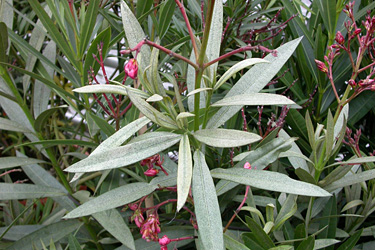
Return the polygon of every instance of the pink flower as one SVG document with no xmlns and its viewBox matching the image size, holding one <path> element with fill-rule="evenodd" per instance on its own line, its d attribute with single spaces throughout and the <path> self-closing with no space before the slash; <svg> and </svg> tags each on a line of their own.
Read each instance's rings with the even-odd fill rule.
<svg viewBox="0 0 375 250">
<path fill-rule="evenodd" d="M 144 218 L 142 213 L 140 209 L 137 209 L 134 213 L 131 218 L 131 221 L 134 221 L 137 226 L 137 227 L 141 228 L 142 225 L 144 221 Z"/>
<path fill-rule="evenodd" d="M 154 214 L 150 214 L 146 221 L 142 224 L 140 231 L 141 235 L 142 233 L 142 238 L 144 239 L 148 242 L 152 240 L 153 241 L 158 241 L 158 233 L 160 233 L 161 232 L 159 224 L 160 224 L 159 220 L 158 219 Z"/>
<path fill-rule="evenodd" d="M 244 164 L 244 168 L 247 169 L 252 169 L 252 168 L 249 162 L 247 162 Z"/>
<path fill-rule="evenodd" d="M 135 79 L 137 75 L 138 69 L 138 65 L 136 59 L 130 59 L 128 63 L 126 64 L 124 68 L 125 74 L 129 76 L 130 78 Z"/>
<path fill-rule="evenodd" d="M 335 38 L 336 42 L 342 45 L 343 43 L 344 45 L 345 39 L 343 35 L 342 35 L 340 31 L 339 30 L 336 34 Z"/>
<path fill-rule="evenodd" d="M 160 170 L 158 170 L 154 168 L 150 168 L 144 172 L 144 175 L 152 177 L 153 176 L 157 175 L 159 171 Z"/>
<path fill-rule="evenodd" d="M 160 240 L 159 238 L 159 242 L 160 246 L 164 246 L 168 245 L 171 241 L 171 239 L 169 239 L 165 234 Z"/>
</svg>

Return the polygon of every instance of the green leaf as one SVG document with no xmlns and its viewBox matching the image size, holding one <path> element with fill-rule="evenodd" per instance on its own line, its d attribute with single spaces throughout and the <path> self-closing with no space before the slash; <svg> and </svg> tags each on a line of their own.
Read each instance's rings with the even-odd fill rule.
<svg viewBox="0 0 375 250">
<path fill-rule="evenodd" d="M 206 51 L 206 55 L 208 59 L 208 61 L 212 61 L 220 56 L 220 50 L 222 37 L 223 27 L 223 2 L 220 0 L 215 0 L 214 5 L 213 13 L 212 16 L 212 20 L 209 34 L 208 41 L 209 46 L 207 46 Z M 215 63 L 209 67 L 211 78 L 211 82 L 215 82 L 216 71 L 218 63 Z"/>
<path fill-rule="evenodd" d="M 34 117 L 38 117 L 41 113 L 48 109 L 48 105 L 50 100 L 51 89 L 48 86 L 37 80 L 36 80 L 34 85 L 33 100 L 33 105 Z M 46 58 L 52 62 L 56 62 L 56 43 L 52 41 L 50 41 L 46 46 L 43 51 L 43 55 L 47 57 Z M 46 68 L 46 72 L 51 79 L 53 79 L 54 72 L 53 68 L 44 63 L 41 64 Z"/>
<path fill-rule="evenodd" d="M 289 149 L 294 139 L 292 138 L 286 141 L 280 138 L 275 138 L 270 142 L 252 151 L 250 151 L 248 155 L 235 165 L 235 168 L 242 168 L 246 162 L 252 163 L 250 164 L 260 170 L 265 168 L 270 164 L 278 159 L 280 153 L 285 151 Z M 220 195 L 233 188 L 239 184 L 237 183 L 224 180 L 220 180 L 216 187 L 218 195 Z"/>
<path fill-rule="evenodd" d="M 181 139 L 180 135 L 167 132 L 149 132 L 143 138 L 147 135 L 146 139 L 128 143 L 127 145 L 115 148 L 110 148 L 106 150 L 93 154 L 77 163 L 74 164 L 66 169 L 67 172 L 90 172 L 99 171 L 127 166 L 142 160 L 170 147 L 175 144 Z"/>
<path fill-rule="evenodd" d="M 192 91 L 191 91 L 186 95 L 189 96 L 197 94 L 195 93 L 200 93 L 200 92 L 212 90 L 212 88 L 200 88 L 196 89 Z"/>
<path fill-rule="evenodd" d="M 87 12 L 85 13 L 83 23 L 80 29 L 80 47 L 79 51 L 80 51 L 79 55 L 81 56 L 85 54 L 84 53 L 93 35 L 92 33 L 94 29 L 98 13 L 99 8 L 99 4 L 102 2 L 99 0 L 93 0 L 89 2 Z"/>
<path fill-rule="evenodd" d="M 264 247 L 264 249 L 270 249 L 273 247 L 275 247 L 275 245 L 271 239 L 265 232 L 252 218 L 248 217 L 246 219 L 248 226 L 252 232 L 254 237 L 255 237 L 256 241 Z"/>
<path fill-rule="evenodd" d="M 69 244 L 69 250 L 82 250 L 82 249 L 77 239 L 71 234 L 70 233 L 68 242 Z"/>
<path fill-rule="evenodd" d="M 333 39 L 335 35 L 336 23 L 336 3 L 335 1 L 317 0 L 317 4 L 321 15 L 323 20 L 324 25 L 328 32 L 330 40 L 331 39 Z"/>
<path fill-rule="evenodd" d="M 33 48 L 38 51 L 40 51 L 44 43 L 44 42 L 46 35 L 46 31 L 43 26 L 40 19 L 39 19 L 31 33 L 31 35 L 29 41 L 29 45 Z M 32 72 L 37 61 L 37 57 L 31 54 L 32 55 L 29 55 L 25 58 L 26 62 L 25 69 Z M 30 83 L 30 76 L 24 74 L 23 79 L 23 87 L 24 91 L 27 91 L 29 87 Z M 50 17 L 51 15 L 51 11 L 50 11 L 48 6 L 45 6 L 45 10 Z"/>
<path fill-rule="evenodd" d="M 227 147 L 236 147 L 246 145 L 258 141 L 262 139 L 259 135 L 243 131 L 228 129 L 202 129 L 194 132 L 194 136 L 197 140 L 210 146 L 226 148 Z"/>
<path fill-rule="evenodd" d="M 66 219 L 80 217 L 93 214 L 99 212 L 107 210 L 130 203 L 144 196 L 149 194 L 159 187 L 155 185 L 150 185 L 147 183 L 137 182 L 139 183 L 133 183 L 121 186 L 105 193 L 97 197 L 86 202 L 63 217 Z"/>
<path fill-rule="evenodd" d="M 79 93 L 107 93 L 124 95 L 128 95 L 128 92 L 131 92 L 138 96 L 142 98 L 146 98 L 150 97 L 148 94 L 140 90 L 124 85 L 113 85 L 98 84 L 94 85 L 89 85 L 74 89 L 73 91 Z"/>
<path fill-rule="evenodd" d="M 334 135 L 335 131 L 334 130 L 334 122 L 333 117 L 329 109 L 328 111 L 327 118 L 326 137 L 326 150 L 325 155 L 326 153 L 325 160 L 327 160 L 330 158 L 332 150 L 333 149 L 335 140 Z"/>
<path fill-rule="evenodd" d="M 340 242 L 339 240 L 333 239 L 316 239 L 315 241 L 315 245 L 314 249 L 320 249 L 336 244 Z"/>
<path fill-rule="evenodd" d="M 219 168 L 211 170 L 212 177 L 217 178 L 223 179 L 258 188 L 272 191 L 283 192 L 293 194 L 308 196 L 320 197 L 331 196 L 329 193 L 317 186 L 307 183 L 299 181 L 292 179 L 286 175 L 276 172 L 255 170 L 251 170 L 242 168 L 238 168 L 224 169 Z"/>
<path fill-rule="evenodd" d="M 219 206 L 213 181 L 206 163 L 204 154 L 197 150 L 194 154 L 193 185 L 192 185 L 195 209 L 195 212 L 199 229 L 199 236 L 202 240 L 205 249 L 215 249 L 220 250 L 224 249 L 224 242 L 223 237 L 221 216 Z"/>
<path fill-rule="evenodd" d="M 184 134 L 181 139 L 179 147 L 178 173 L 177 176 L 177 210 L 179 211 L 184 205 L 189 193 L 190 189 L 191 182 L 193 170 L 193 165 L 191 152 L 189 139 L 187 134 Z"/>
<path fill-rule="evenodd" d="M 155 123 L 161 126 L 169 129 L 176 130 L 178 129 L 177 123 L 169 117 L 160 112 L 152 106 L 142 99 L 130 92 L 127 93 L 129 97 L 133 103 L 140 111 L 143 114 Z"/>
<path fill-rule="evenodd" d="M 131 10 L 128 6 L 125 1 L 121 1 L 121 13 L 122 21 L 126 37 L 130 48 L 133 48 L 146 37 L 141 26 Z M 137 57 L 137 60 L 140 72 L 143 72 L 150 63 L 151 53 L 151 49 L 147 46 L 142 46 L 141 50 Z M 135 56 L 135 52 L 133 52 L 133 56 Z"/>
<path fill-rule="evenodd" d="M 315 248 L 314 249 L 315 241 L 314 236 L 309 236 L 307 239 L 303 240 L 297 249 L 298 250 L 314 250 Z"/>
<path fill-rule="evenodd" d="M 137 18 L 140 18 L 141 16 L 149 11 L 153 5 L 153 0 L 139 0 L 137 1 L 136 10 Z"/>
<path fill-rule="evenodd" d="M 255 64 L 262 63 L 267 63 L 268 61 L 258 58 L 252 58 L 244 60 L 243 60 L 239 62 L 234 65 L 221 76 L 221 77 L 217 82 L 214 87 L 214 91 L 215 90 L 219 89 L 222 85 L 223 84 L 235 74 L 239 71 L 247 67 L 251 66 Z"/>
<path fill-rule="evenodd" d="M 135 250 L 134 238 L 133 237 L 131 232 L 129 228 L 125 222 L 121 214 L 115 209 L 111 209 L 109 210 L 100 212 L 93 214 L 93 216 L 103 227 L 106 230 L 111 234 L 124 245 L 128 247 L 133 250 Z"/>
<path fill-rule="evenodd" d="M 27 165 L 33 164 L 44 163 L 44 161 L 42 160 L 30 158 L 14 157 L 1 157 L 0 160 L 0 169 L 4 169 Z"/>
<path fill-rule="evenodd" d="M 72 233 L 79 228 L 83 224 L 77 220 L 68 220 L 66 221 L 62 221 L 52 224 L 48 225 L 29 234 L 17 241 L 6 249 L 13 250 L 29 250 L 33 244 L 38 250 L 42 248 L 42 242 L 49 242 L 52 238 L 53 242 L 57 242 L 63 238 L 67 235 Z"/>
<path fill-rule="evenodd" d="M 298 196 L 290 194 L 285 201 L 280 210 L 276 218 L 275 223 L 274 230 L 281 228 L 281 227 L 285 222 L 287 220 L 292 216 L 294 215 L 294 214 L 297 210 L 297 205 L 296 201 Z"/>
<path fill-rule="evenodd" d="M 104 119 L 92 113 L 89 113 L 88 111 L 87 116 L 89 116 L 89 119 L 92 119 L 97 126 L 98 126 L 100 130 L 108 136 L 110 136 L 115 133 L 116 130 Z"/>
<path fill-rule="evenodd" d="M 30 164 L 32 165 L 22 166 L 23 173 L 24 172 L 32 182 L 38 185 L 50 187 L 58 189 L 62 192 L 66 194 L 68 194 L 68 192 L 62 184 L 48 171 L 36 164 Z M 72 200 L 67 196 L 59 196 L 57 197 L 53 197 L 51 198 L 68 211 L 69 211 L 73 210 L 76 206 Z M 24 159 L 31 159 L 29 158 L 25 158 L 26 156 L 21 153 L 17 151 L 16 153 L 19 158 Z"/>
<path fill-rule="evenodd" d="M 245 245 L 241 243 L 237 240 L 233 239 L 233 238 L 226 234 L 224 234 L 224 241 L 226 249 L 233 250 L 245 250 L 249 249 L 249 250 L 251 249 L 245 246 Z"/>
<path fill-rule="evenodd" d="M 44 10 L 40 3 L 38 1 L 34 0 L 29 0 L 28 2 L 48 32 L 52 39 L 57 44 L 59 48 L 62 52 L 67 58 L 70 62 L 72 64 L 77 68 L 79 68 L 74 52 L 70 46 L 70 42 L 65 39 L 65 38 L 60 32 L 55 24 Z"/>
<path fill-rule="evenodd" d="M 4 239 L 12 241 L 17 241 L 27 235 L 45 226 L 41 225 L 13 225 L 6 233 L 3 237 L 2 239 Z M 1 227 L 0 230 L 0 235 L 1 235 L 9 228 L 7 227 Z"/>
<path fill-rule="evenodd" d="M 309 171 L 308 165 L 307 165 L 306 161 L 312 161 L 302 154 L 302 152 L 298 146 L 295 142 L 292 142 L 291 147 L 292 148 L 287 151 L 281 154 L 287 157 L 289 161 L 296 170 L 300 168 L 306 171 Z M 279 137 L 285 139 L 283 140 L 288 140 L 291 138 L 284 129 L 280 129 L 279 134 L 278 132 Z"/>
<path fill-rule="evenodd" d="M 344 165 L 352 165 L 366 163 L 375 162 L 375 156 L 367 156 L 369 157 L 354 158 L 347 161 L 341 162 L 337 162 L 330 165 L 325 168 L 327 168 L 335 166 Z"/>
<path fill-rule="evenodd" d="M 341 243 L 340 247 L 336 249 L 338 250 L 349 250 L 353 249 L 356 244 L 360 238 L 362 233 L 363 229 L 360 230 L 356 232 L 348 239 L 342 244 Z"/>
<path fill-rule="evenodd" d="M 69 106 L 65 105 L 63 105 L 59 107 L 54 107 L 47 110 L 46 110 L 39 115 L 36 119 L 34 124 L 34 128 L 36 132 L 42 132 L 43 128 L 45 128 L 45 125 L 50 117 L 56 112 L 60 109 L 62 108 L 66 108 Z"/>
<path fill-rule="evenodd" d="M 8 39 L 7 26 L 4 22 L 0 22 L 0 62 L 6 62 L 8 61 L 7 57 L 8 43 Z M 3 9 L 1 9 L 0 10 L 1 15 L 2 10 Z M 5 4 L 6 5 L 7 5 L 6 1 Z M 0 8 L 2 7 L 3 6 L 0 6 Z M 1 19 L 0 21 L 2 21 Z M 1 5 L 1 2 L 0 4 Z"/>
<path fill-rule="evenodd" d="M 296 48 L 301 40 L 300 38 L 294 40 L 283 45 L 277 49 L 278 53 L 278 57 L 275 57 L 271 54 L 267 55 L 264 59 L 270 62 L 267 64 L 258 64 L 254 66 L 245 74 L 241 78 L 230 90 L 226 96 L 229 97 L 241 94 L 256 93 L 263 89 L 278 72 L 285 63 L 293 53 Z M 206 128 L 216 128 L 220 126 L 230 118 L 241 109 L 241 106 L 235 106 L 231 107 L 222 107 L 209 121 Z"/>
<path fill-rule="evenodd" d="M 351 185 L 369 180 L 375 178 L 375 170 L 369 170 L 360 173 L 346 176 L 340 179 L 325 187 L 326 190 L 331 192 L 339 188 L 342 188 Z"/>
<path fill-rule="evenodd" d="M 79 145 L 91 147 L 95 147 L 97 144 L 92 142 L 80 140 L 70 139 L 53 139 L 51 140 L 45 140 L 41 141 L 29 142 L 18 145 L 18 147 L 24 146 L 37 145 L 41 144 L 45 147 L 50 147 L 58 145 Z"/>
<path fill-rule="evenodd" d="M 252 106 L 269 105 L 284 106 L 286 105 L 292 108 L 302 108 L 294 102 L 288 98 L 282 95 L 275 94 L 261 93 L 250 93 L 248 94 L 244 94 L 226 97 L 211 105 L 211 106 L 215 107 L 230 106 L 243 106 L 245 105 Z"/>
<path fill-rule="evenodd" d="M 164 2 L 164 3 L 160 8 L 159 12 L 158 10 L 159 16 L 159 38 L 162 39 L 168 30 L 169 26 L 171 22 L 172 18 L 176 5 L 176 4 L 174 0 L 168 0 Z"/>
<path fill-rule="evenodd" d="M 49 187 L 36 185 L 32 184 L 22 184 L 4 183 L 0 183 L 0 200 L 8 200 L 27 199 L 40 198 L 58 196 L 66 195 L 65 193 L 58 189 Z"/>
</svg>

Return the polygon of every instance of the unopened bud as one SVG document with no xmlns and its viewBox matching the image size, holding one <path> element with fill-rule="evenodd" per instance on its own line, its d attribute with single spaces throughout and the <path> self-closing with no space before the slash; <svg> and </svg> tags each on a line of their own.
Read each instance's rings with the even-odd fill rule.
<svg viewBox="0 0 375 250">
<path fill-rule="evenodd" d="M 361 33 L 361 29 L 359 28 L 355 29 L 355 30 L 353 34 L 355 36 Z"/>
<path fill-rule="evenodd" d="M 356 85 L 355 81 L 352 79 L 351 78 L 348 82 L 349 85 L 354 88 Z"/>
<path fill-rule="evenodd" d="M 126 75 L 133 79 L 135 79 L 137 75 L 138 69 L 138 65 L 136 60 L 134 59 L 130 59 L 128 63 L 125 65 L 124 70 Z"/>
<path fill-rule="evenodd" d="M 150 169 L 148 169 L 148 170 L 144 172 L 144 175 L 151 177 L 154 176 L 158 174 L 159 170 L 152 168 Z"/>
<path fill-rule="evenodd" d="M 328 68 L 327 67 L 324 63 L 320 61 L 315 59 L 315 62 L 318 68 L 321 72 L 326 73 L 328 72 Z"/>
<path fill-rule="evenodd" d="M 337 43 L 342 45 L 343 43 L 344 45 L 345 39 L 341 32 L 339 30 L 336 34 L 335 39 Z"/>
</svg>

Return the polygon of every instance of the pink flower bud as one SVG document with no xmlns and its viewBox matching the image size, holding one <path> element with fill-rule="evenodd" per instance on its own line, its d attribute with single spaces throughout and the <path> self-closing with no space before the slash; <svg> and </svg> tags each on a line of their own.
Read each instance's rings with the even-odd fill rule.
<svg viewBox="0 0 375 250">
<path fill-rule="evenodd" d="M 361 29 L 359 28 L 355 29 L 355 30 L 353 34 L 355 36 L 361 33 Z"/>
<path fill-rule="evenodd" d="M 247 162 L 244 164 L 244 168 L 247 169 L 252 169 L 252 168 L 249 162 Z"/>
<path fill-rule="evenodd" d="M 327 67 L 324 63 L 320 61 L 315 59 L 315 62 L 318 68 L 321 72 L 326 73 L 328 72 L 328 68 Z"/>
<path fill-rule="evenodd" d="M 339 30 L 336 34 L 335 39 L 337 43 L 342 45 L 343 43 L 344 45 L 345 39 L 343 35 L 342 35 L 340 31 Z"/>
<path fill-rule="evenodd" d="M 154 176 L 158 174 L 159 170 L 152 168 L 149 169 L 143 173 L 147 176 L 151 176 L 150 177 Z"/>
<path fill-rule="evenodd" d="M 171 242 L 171 238 L 170 240 L 165 234 L 160 240 L 159 238 L 159 243 L 161 246 L 165 246 L 169 244 Z"/>
<path fill-rule="evenodd" d="M 137 61 L 134 59 L 130 59 L 128 63 L 125 65 L 124 70 L 126 75 L 133 79 L 135 79 L 137 75 L 138 69 Z"/>
<path fill-rule="evenodd" d="M 356 86 L 356 82 L 352 79 L 350 79 L 348 83 L 350 86 L 354 88 Z"/>
</svg>

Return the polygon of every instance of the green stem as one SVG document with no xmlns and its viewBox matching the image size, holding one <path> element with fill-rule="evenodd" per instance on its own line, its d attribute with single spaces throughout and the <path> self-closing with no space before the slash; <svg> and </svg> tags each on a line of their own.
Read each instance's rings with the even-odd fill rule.
<svg viewBox="0 0 375 250">
<path fill-rule="evenodd" d="M 214 5 L 215 1 L 214 0 L 210 0 L 209 2 L 208 0 L 208 5 L 206 19 L 206 23 L 203 36 L 201 47 L 197 61 L 198 69 L 196 69 L 195 88 L 196 89 L 200 88 L 204 69 L 204 60 L 206 53 L 210 31 L 212 20 Z M 194 111 L 195 115 L 194 122 L 194 129 L 195 131 L 199 130 L 199 122 L 200 124 L 199 117 L 200 96 L 200 92 L 199 92 L 195 94 L 194 99 Z"/>
</svg>

